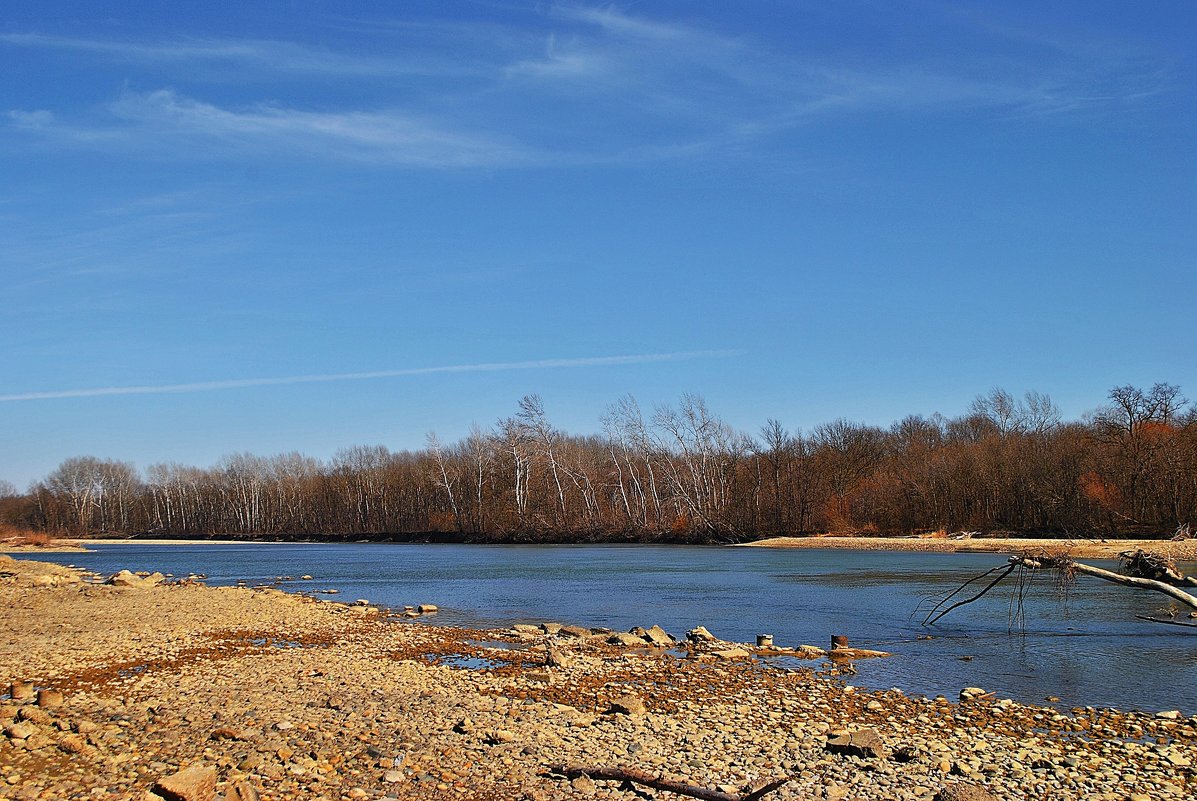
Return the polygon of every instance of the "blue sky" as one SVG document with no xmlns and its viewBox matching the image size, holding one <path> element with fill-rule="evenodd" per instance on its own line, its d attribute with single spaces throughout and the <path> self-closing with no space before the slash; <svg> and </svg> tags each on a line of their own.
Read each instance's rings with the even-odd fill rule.
<svg viewBox="0 0 1197 801">
<path fill-rule="evenodd" d="M 602 4 L 489 2 L 298 3 L 7 3 L 0 28 L 0 477 L 23 486 L 71 455 L 210 464 L 224 453 L 302 451 L 321 458 L 355 443 L 418 448 L 429 430 L 448 440 L 512 412 L 520 395 L 539 392 L 551 420 L 571 432 L 597 432 L 604 407 L 630 392 L 647 408 L 695 391 L 735 427 L 754 432 L 769 416 L 803 430 L 840 416 L 884 425 L 908 413 L 958 414 L 990 387 L 1048 392 L 1073 419 L 1100 403 L 1110 386 L 1169 381 L 1197 394 L 1193 300 L 1197 290 L 1197 7 L 1191 3 L 671 2 Z"/>
</svg>

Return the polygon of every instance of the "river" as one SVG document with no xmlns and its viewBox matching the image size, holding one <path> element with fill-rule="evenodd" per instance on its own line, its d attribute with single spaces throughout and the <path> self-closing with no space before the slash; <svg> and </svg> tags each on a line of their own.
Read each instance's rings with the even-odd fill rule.
<svg viewBox="0 0 1197 801">
<path fill-rule="evenodd" d="M 963 686 L 977 686 L 1023 702 L 1040 703 L 1055 695 L 1062 707 L 1090 705 L 1150 711 L 1173 709 L 1197 713 L 1197 631 L 1136 621 L 1135 614 L 1158 614 L 1170 601 L 1160 594 L 1133 590 L 1082 577 L 1064 593 L 1042 576 L 1025 589 L 1020 628 L 1012 589 L 1001 589 L 925 628 L 920 623 L 929 598 L 945 595 L 968 578 L 1004 562 L 1002 555 L 828 550 L 653 546 L 490 546 L 434 544 L 184 544 L 98 543 L 90 553 L 44 554 L 37 558 L 109 573 L 122 569 L 207 574 L 210 585 L 270 583 L 281 576 L 313 575 L 313 580 L 281 583 L 289 590 L 337 589 L 341 600 L 365 599 L 391 608 L 432 602 L 440 607 L 437 623 L 487 627 L 548 620 L 625 630 L 633 626 L 658 624 L 677 637 L 699 624 L 726 640 L 750 641 L 758 634 L 773 634 L 776 645 L 827 644 L 832 633 L 847 635 L 853 645 L 892 651 L 892 658 L 859 661 L 852 683 L 874 689 L 901 688 L 904 692 L 955 697 Z"/>
</svg>

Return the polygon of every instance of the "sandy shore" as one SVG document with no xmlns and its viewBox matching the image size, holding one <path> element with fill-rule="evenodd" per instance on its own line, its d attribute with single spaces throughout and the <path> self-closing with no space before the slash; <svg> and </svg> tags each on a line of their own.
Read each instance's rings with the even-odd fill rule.
<svg viewBox="0 0 1197 801">
<path fill-rule="evenodd" d="M 841 549 L 878 551 L 904 551 L 958 553 L 988 553 L 1013 554 L 1025 551 L 1054 553 L 1066 551 L 1077 558 L 1093 558 L 1116 559 L 1121 552 L 1141 549 L 1169 555 L 1181 561 L 1197 560 L 1197 540 L 1182 541 L 1117 539 L 1105 540 L 1081 539 L 975 538 L 961 539 L 900 537 L 853 537 L 814 536 L 810 537 L 778 537 L 746 543 L 742 547 Z"/>
<path fill-rule="evenodd" d="M 628 636 L 629 646 L 608 643 L 610 634 L 579 629 L 472 631 L 416 622 L 374 607 L 327 603 L 270 589 L 210 588 L 197 584 L 122 587 L 89 583 L 70 568 L 0 557 L 0 680 L 29 682 L 0 706 L 0 799 L 91 798 L 151 801 L 154 782 L 191 767 L 225 799 L 512 799 L 641 798 L 615 782 L 551 775 L 547 765 L 627 766 L 728 793 L 777 777 L 792 779 L 766 799 L 930 799 L 947 786 L 974 785 L 1001 799 L 1182 799 L 1197 795 L 1197 717 L 1041 708 L 985 696 L 959 702 L 853 689 L 847 667 L 819 658 L 808 671 L 784 671 L 727 650 L 726 642 L 663 650 Z M 840 753 L 828 736 L 853 731 L 855 754 Z M 44 705 L 20 697 L 31 687 L 48 689 Z M 556 665 L 546 666 L 546 648 L 553 648 Z"/>
</svg>

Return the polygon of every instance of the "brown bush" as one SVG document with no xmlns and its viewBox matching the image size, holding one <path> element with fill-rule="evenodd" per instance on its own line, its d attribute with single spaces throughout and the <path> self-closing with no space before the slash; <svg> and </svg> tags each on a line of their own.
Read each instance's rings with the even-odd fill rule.
<svg viewBox="0 0 1197 801">
<path fill-rule="evenodd" d="M 0 539 L 13 544 L 40 547 L 47 547 L 53 544 L 54 539 L 49 533 L 22 528 L 6 524 L 0 524 Z"/>
</svg>

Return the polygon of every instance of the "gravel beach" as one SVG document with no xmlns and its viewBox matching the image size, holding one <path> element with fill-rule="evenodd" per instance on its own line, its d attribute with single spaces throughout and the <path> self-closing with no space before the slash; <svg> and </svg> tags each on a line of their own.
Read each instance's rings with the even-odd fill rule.
<svg viewBox="0 0 1197 801">
<path fill-rule="evenodd" d="M 0 607 L 6 633 L 0 647 L 0 799 L 383 799 L 470 799 L 681 798 L 672 794 L 584 776 L 570 779 L 549 772 L 547 766 L 626 767 L 733 795 L 772 779 L 791 779 L 766 799 L 1111 799 L 1132 800 L 1197 798 L 1197 719 L 1169 709 L 1148 713 L 1024 706 L 971 687 L 958 699 L 908 697 L 897 691 L 870 692 L 851 686 L 851 663 L 812 652 L 809 671 L 772 668 L 768 651 L 717 641 L 676 642 L 653 628 L 621 636 L 556 624 L 486 632 L 437 626 L 435 615 L 321 601 L 268 588 L 210 588 L 195 582 L 121 576 L 111 585 L 60 566 L 0 557 Z M 436 603 L 436 598 L 412 598 L 412 605 Z"/>
<path fill-rule="evenodd" d="M 811 536 L 807 537 L 774 537 L 742 544 L 738 547 L 840 549 L 844 550 L 1016 554 L 1026 552 L 1033 553 L 1066 553 L 1077 559 L 1117 559 L 1122 552 L 1143 550 L 1169 557 L 1179 561 L 1197 561 L 1197 539 L 1175 541 L 1134 539 L 1064 539 L 974 537 L 954 539 L 946 537 L 902 537 Z"/>
</svg>

